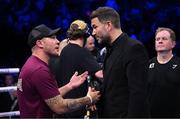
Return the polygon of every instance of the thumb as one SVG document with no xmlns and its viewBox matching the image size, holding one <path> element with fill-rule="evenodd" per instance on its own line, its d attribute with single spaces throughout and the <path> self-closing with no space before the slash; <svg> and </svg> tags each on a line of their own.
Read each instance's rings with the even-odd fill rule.
<svg viewBox="0 0 180 119">
<path fill-rule="evenodd" d="M 92 90 L 91 87 L 88 87 L 88 90 L 91 91 Z"/>
<path fill-rule="evenodd" d="M 74 76 L 77 76 L 78 74 L 77 70 L 74 74 Z"/>
</svg>

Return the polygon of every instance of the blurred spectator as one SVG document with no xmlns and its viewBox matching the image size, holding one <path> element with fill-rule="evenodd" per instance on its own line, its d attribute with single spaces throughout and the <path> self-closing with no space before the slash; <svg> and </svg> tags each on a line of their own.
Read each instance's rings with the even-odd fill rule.
<svg viewBox="0 0 180 119">
<path fill-rule="evenodd" d="M 97 54 L 98 50 L 95 45 L 95 41 L 94 37 L 90 35 L 87 39 L 84 47 L 91 52 L 91 54 L 95 57 L 93 58 L 97 59 Z"/>
<path fill-rule="evenodd" d="M 149 88 L 149 100 L 150 104 L 151 116 L 153 118 L 179 118 L 180 116 L 180 92 L 179 88 L 180 82 L 180 58 L 176 56 L 174 56 L 172 51 L 174 48 L 176 44 L 176 37 L 174 31 L 168 28 L 161 27 L 159 28 L 158 28 L 155 34 L 155 47 L 157 54 L 157 56 L 153 58 L 149 61 L 149 74 L 148 78 Z"/>
<path fill-rule="evenodd" d="M 0 112 L 6 112 L 18 110 L 17 97 L 17 92 L 12 90 L 11 90 L 7 92 L 1 92 L 0 95 L 1 99 L 0 106 Z M 16 85 L 16 81 L 14 76 L 10 74 L 6 74 L 8 75 L 5 75 L 3 81 L 4 79 L 4 86 L 14 86 Z"/>
<path fill-rule="evenodd" d="M 28 55 L 27 52 L 31 53 L 24 45 L 26 41 L 24 40 L 32 26 L 42 23 L 48 24 L 50 26 L 57 27 L 61 27 L 65 32 L 73 19 L 84 19 L 87 21 L 89 20 L 89 16 L 93 9 L 95 9 L 100 6 L 110 6 L 117 10 L 121 15 L 122 27 L 132 38 L 137 39 L 143 42 L 147 48 L 151 58 L 156 53 L 152 53 L 152 48 L 154 44 L 152 41 L 154 33 L 158 26 L 165 27 L 169 27 L 174 29 L 177 34 L 177 43 L 180 38 L 180 26 L 179 22 L 180 18 L 180 5 L 178 0 L 168 0 L 164 1 L 158 0 L 154 1 L 138 0 L 135 1 L 131 0 L 120 0 L 122 1 L 114 0 L 80 0 L 76 1 L 68 0 L 59 0 L 61 1 L 53 0 L 35 0 L 37 1 L 29 0 L 0 0 L 0 31 L 2 38 L 6 39 L 6 45 L 10 45 L 9 43 L 10 41 L 13 47 L 10 46 L 7 50 L 0 50 L 1 52 L 0 54 L 5 54 L 3 59 L 1 59 L 0 65 L 6 65 L 13 64 L 13 66 L 21 67 L 25 59 Z M 178 45 L 174 53 L 179 54 L 180 46 Z M 21 54 L 14 52 L 14 50 L 20 51 L 22 49 L 26 50 Z M 11 53 L 16 59 L 12 64 L 12 57 Z M 65 39 L 65 34 L 63 34 L 62 39 Z M 17 40 L 13 40 L 14 37 Z M 3 44 L 0 48 L 3 48 Z"/>
</svg>

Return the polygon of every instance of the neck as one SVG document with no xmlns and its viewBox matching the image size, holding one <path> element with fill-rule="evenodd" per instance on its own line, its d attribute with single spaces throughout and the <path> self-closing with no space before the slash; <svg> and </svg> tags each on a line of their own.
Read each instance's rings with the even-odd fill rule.
<svg viewBox="0 0 180 119">
<path fill-rule="evenodd" d="M 157 59 L 160 64 L 164 64 L 170 61 L 173 56 L 172 51 L 170 52 L 158 52 L 157 57 Z"/>
<path fill-rule="evenodd" d="M 69 43 L 73 44 L 77 44 L 78 45 L 81 47 L 83 47 L 83 40 L 80 38 L 79 38 L 75 40 L 69 40 Z"/>
<path fill-rule="evenodd" d="M 112 30 L 110 34 L 112 35 L 110 35 L 111 39 L 111 43 L 112 43 L 123 33 L 121 29 L 116 29 Z"/>
<path fill-rule="evenodd" d="M 37 50 L 34 50 L 32 53 L 32 55 L 37 57 L 47 64 L 48 64 L 49 58 L 50 57 L 41 50 L 41 49 Z"/>
</svg>

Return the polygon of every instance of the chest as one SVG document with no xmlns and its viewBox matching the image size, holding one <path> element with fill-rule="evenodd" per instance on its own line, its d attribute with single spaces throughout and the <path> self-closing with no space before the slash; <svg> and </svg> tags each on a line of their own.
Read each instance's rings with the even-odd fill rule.
<svg viewBox="0 0 180 119">
<path fill-rule="evenodd" d="M 149 65 L 149 69 L 148 80 L 150 83 L 156 82 L 157 85 L 176 85 L 178 84 L 179 86 L 180 82 L 180 68 L 179 64 L 175 63 L 162 64 L 152 63 Z"/>
</svg>

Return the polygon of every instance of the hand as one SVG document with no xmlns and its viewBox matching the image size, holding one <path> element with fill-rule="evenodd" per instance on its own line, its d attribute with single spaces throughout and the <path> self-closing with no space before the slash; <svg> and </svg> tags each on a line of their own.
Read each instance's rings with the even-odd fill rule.
<svg viewBox="0 0 180 119">
<path fill-rule="evenodd" d="M 88 75 L 88 72 L 87 71 L 85 72 L 80 75 L 78 75 L 78 72 L 75 72 L 73 76 L 71 78 L 70 82 L 68 84 L 69 87 L 73 89 L 76 88 L 82 84 L 83 84 L 86 79 Z"/>
<path fill-rule="evenodd" d="M 96 111 L 97 109 L 96 105 L 94 104 L 92 105 L 91 105 L 87 108 L 90 109 L 92 110 L 90 111 Z"/>
<path fill-rule="evenodd" d="M 92 102 L 90 103 L 92 104 L 96 103 L 100 98 L 100 91 L 97 91 L 93 88 L 89 87 L 88 90 L 87 96 L 89 97 Z"/>
<path fill-rule="evenodd" d="M 102 79 L 103 79 L 103 72 L 104 71 L 100 70 L 96 72 L 95 75 L 97 78 Z"/>
</svg>

